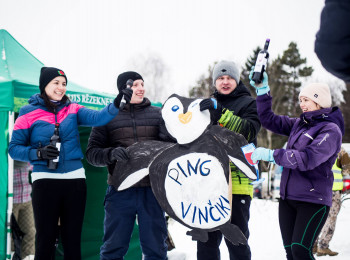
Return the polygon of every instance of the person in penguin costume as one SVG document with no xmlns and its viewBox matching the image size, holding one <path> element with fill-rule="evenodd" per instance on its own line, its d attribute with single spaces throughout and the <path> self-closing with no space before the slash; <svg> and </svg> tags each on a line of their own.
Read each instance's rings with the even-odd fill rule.
<svg viewBox="0 0 350 260">
<path fill-rule="evenodd" d="M 238 227 L 230 223 L 231 209 L 230 203 L 231 195 L 229 161 L 233 163 L 251 180 L 259 180 L 258 166 L 251 161 L 250 156 L 255 148 L 253 144 L 248 144 L 243 136 L 220 126 L 211 124 L 211 112 L 207 110 L 201 111 L 200 106 L 201 99 L 192 99 L 173 94 L 164 103 L 161 112 L 167 134 L 177 143 L 158 141 L 149 141 L 136 143 L 127 148 L 129 160 L 117 162 L 113 175 L 119 175 L 117 186 L 119 191 L 129 188 L 149 174 L 153 192 L 160 205 L 168 215 L 182 224 L 192 229 L 186 233 L 192 236 L 192 240 L 208 241 L 208 232 L 219 230 L 234 244 L 246 244 L 247 240 Z"/>
</svg>

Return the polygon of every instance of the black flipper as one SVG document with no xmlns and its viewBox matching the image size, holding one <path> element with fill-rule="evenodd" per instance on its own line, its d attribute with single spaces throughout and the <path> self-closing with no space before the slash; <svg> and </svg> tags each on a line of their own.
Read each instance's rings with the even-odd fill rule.
<svg viewBox="0 0 350 260">
<path fill-rule="evenodd" d="M 234 245 L 236 245 L 236 246 L 240 244 L 247 245 L 247 239 L 239 228 L 239 227 L 235 225 L 228 222 L 227 223 L 221 226 L 220 229 L 220 230 L 225 237 L 226 238 Z"/>
<path fill-rule="evenodd" d="M 252 180 L 257 180 L 257 168 L 249 164 L 241 148 L 247 145 L 248 143 L 242 135 L 234 132 L 222 127 L 214 125 L 210 131 L 215 138 L 221 141 L 224 145 L 227 153 L 232 163 L 236 165 L 242 173 Z"/>
<path fill-rule="evenodd" d="M 143 169 L 148 171 L 148 168 L 151 162 L 163 151 L 175 145 L 174 143 L 165 142 L 159 141 L 145 141 L 143 142 L 138 142 L 128 147 L 127 150 L 129 154 L 129 160 L 125 161 L 121 161 L 116 163 L 113 173 L 114 181 L 114 186 L 118 187 L 131 175 Z"/>
<path fill-rule="evenodd" d="M 192 240 L 196 241 L 200 241 L 204 243 L 208 241 L 208 232 L 206 230 L 200 229 L 192 229 L 194 230 L 187 231 L 186 234 L 192 237 Z"/>
</svg>

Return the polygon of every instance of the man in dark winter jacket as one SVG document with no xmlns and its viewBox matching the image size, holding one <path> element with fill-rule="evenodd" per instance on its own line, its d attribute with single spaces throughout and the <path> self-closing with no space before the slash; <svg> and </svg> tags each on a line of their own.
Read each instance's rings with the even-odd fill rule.
<svg viewBox="0 0 350 260">
<path fill-rule="evenodd" d="M 161 118 L 160 112 L 160 108 L 152 106 L 150 101 L 144 97 L 145 92 L 144 83 L 142 76 L 135 72 L 129 71 L 118 75 L 117 84 L 119 92 L 116 106 L 121 107 L 119 114 L 109 123 L 102 127 L 94 127 L 90 136 L 86 153 L 88 162 L 95 166 L 108 166 L 108 187 L 105 198 L 105 211 L 103 244 L 100 251 L 101 260 L 113 259 L 122 259 L 127 252 L 136 216 L 139 224 L 140 243 L 145 260 L 150 259 L 157 259 L 161 260 L 166 259 L 167 251 L 167 246 L 165 242 L 167 235 L 167 228 L 164 213 L 154 196 L 150 186 L 150 181 L 148 176 L 132 187 L 123 191 L 117 191 L 115 178 L 117 173 L 113 173 L 115 164 L 122 160 L 128 160 L 129 156 L 125 148 L 137 142 L 149 140 L 158 140 L 159 132 L 159 126 Z M 126 102 L 125 107 L 122 101 L 123 95 Z M 131 88 L 126 86 L 132 80 L 130 84 Z"/>
<path fill-rule="evenodd" d="M 213 74 L 213 83 L 216 89 L 214 95 L 217 100 L 217 107 L 211 99 L 206 99 L 201 102 L 201 110 L 208 109 L 214 109 L 220 114 L 218 124 L 230 130 L 243 135 L 249 143 L 254 143 L 256 146 L 256 138 L 261 126 L 257 113 L 257 109 L 255 99 L 251 96 L 249 91 L 240 80 L 240 75 L 238 66 L 234 62 L 228 61 L 221 61 L 214 67 Z M 232 193 L 232 209 L 231 222 L 239 227 L 248 240 L 249 234 L 248 224 L 250 213 L 249 214 L 251 200 L 253 196 L 253 186 L 249 183 L 252 182 L 231 163 Z M 206 259 L 211 260 L 220 259 L 220 252 L 219 248 L 222 238 L 222 233 L 219 231 L 209 233 L 209 240 L 205 243 L 197 242 L 197 258 L 200 260 Z M 241 260 L 247 260 L 251 259 L 251 254 L 249 245 L 245 245 L 234 246 L 229 240 L 225 239 L 229 251 L 230 259 Z"/>
<path fill-rule="evenodd" d="M 349 87 L 350 85 L 350 8 L 350 0 L 326 0 L 325 5 L 322 11 L 321 16 L 320 28 L 316 36 L 315 47 L 315 51 L 325 69 L 337 77 L 345 81 Z"/>
</svg>

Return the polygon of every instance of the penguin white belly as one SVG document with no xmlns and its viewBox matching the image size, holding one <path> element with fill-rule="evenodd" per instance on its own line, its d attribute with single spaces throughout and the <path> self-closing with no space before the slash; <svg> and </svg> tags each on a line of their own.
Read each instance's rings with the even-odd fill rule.
<svg viewBox="0 0 350 260">
<path fill-rule="evenodd" d="M 176 158 L 169 163 L 164 183 L 165 192 L 169 204 L 178 218 L 189 226 L 196 228 L 207 229 L 211 229 L 224 224 L 229 221 L 231 214 L 230 199 L 232 198 L 227 195 L 232 192 L 229 189 L 229 184 L 226 180 L 224 170 L 221 163 L 216 157 L 203 153 L 190 153 Z"/>
</svg>

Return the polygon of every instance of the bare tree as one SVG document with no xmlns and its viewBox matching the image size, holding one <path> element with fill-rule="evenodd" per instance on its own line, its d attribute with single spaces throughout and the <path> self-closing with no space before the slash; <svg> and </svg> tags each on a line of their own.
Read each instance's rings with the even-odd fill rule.
<svg viewBox="0 0 350 260">
<path fill-rule="evenodd" d="M 212 71 L 214 67 L 217 62 L 216 62 L 211 66 L 210 64 L 207 70 L 207 74 L 202 74 L 198 80 L 196 86 L 191 87 L 189 91 L 189 97 L 194 98 L 208 98 L 214 92 L 215 88 L 213 85 L 212 72 Z"/>
<path fill-rule="evenodd" d="M 131 58 L 129 62 L 128 62 L 130 70 L 134 70 L 141 74 L 144 79 L 146 88 L 146 96 L 153 102 L 162 102 L 167 97 L 169 93 L 166 93 L 166 89 L 169 89 L 169 71 L 168 67 L 163 60 L 159 54 L 150 52 L 150 53 L 136 55 L 135 57 Z"/>
</svg>

